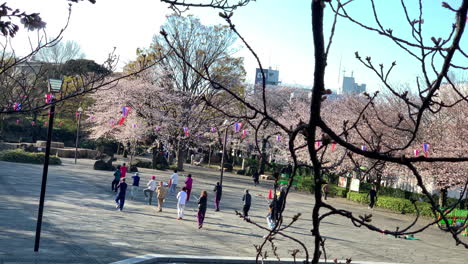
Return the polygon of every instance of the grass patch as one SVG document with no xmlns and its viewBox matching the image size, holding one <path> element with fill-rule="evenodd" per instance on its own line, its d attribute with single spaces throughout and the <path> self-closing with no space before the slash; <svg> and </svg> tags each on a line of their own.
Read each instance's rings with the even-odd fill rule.
<svg viewBox="0 0 468 264">
<path fill-rule="evenodd" d="M 45 157 L 45 153 L 35 153 L 27 152 L 21 149 L 16 149 L 12 150 L 5 150 L 0 152 L 0 161 L 15 162 L 21 163 L 40 164 L 44 164 Z M 52 165 L 61 165 L 61 161 L 60 159 L 56 157 L 50 156 L 49 159 L 49 164 Z"/>
</svg>

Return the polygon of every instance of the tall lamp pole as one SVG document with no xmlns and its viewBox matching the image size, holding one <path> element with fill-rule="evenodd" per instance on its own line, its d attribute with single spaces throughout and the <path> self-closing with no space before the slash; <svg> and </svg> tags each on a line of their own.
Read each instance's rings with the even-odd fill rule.
<svg viewBox="0 0 468 264">
<path fill-rule="evenodd" d="M 53 124 L 55 112 L 55 105 L 54 100 L 52 94 L 60 91 L 62 87 L 63 81 L 56 79 L 48 79 L 49 96 L 47 98 L 47 103 L 51 104 L 49 112 L 48 131 L 47 136 L 46 147 L 41 187 L 37 222 L 35 238 L 34 250 L 36 253 L 39 249 L 41 231 L 43 214 L 45 196 L 47 179 L 49 162 L 51 142 L 53 129 Z"/>
<path fill-rule="evenodd" d="M 78 145 L 79 141 L 79 135 L 80 125 L 81 117 L 83 110 L 81 106 L 77 109 L 76 115 L 78 119 L 77 124 L 76 140 L 75 145 L 75 164 L 77 164 Z"/>
<path fill-rule="evenodd" d="M 224 142 L 223 145 L 222 154 L 221 165 L 220 182 L 220 186 L 222 186 L 223 180 L 224 164 L 224 160 L 226 148 L 227 140 L 228 131 L 229 123 L 226 119 L 223 124 L 223 125 L 227 126 L 225 128 Z"/>
</svg>

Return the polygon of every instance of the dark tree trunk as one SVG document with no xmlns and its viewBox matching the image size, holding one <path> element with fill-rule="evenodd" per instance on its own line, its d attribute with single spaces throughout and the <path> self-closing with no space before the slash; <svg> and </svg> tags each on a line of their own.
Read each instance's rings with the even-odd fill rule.
<svg viewBox="0 0 468 264">
<path fill-rule="evenodd" d="M 266 149 L 266 147 L 268 140 L 267 138 L 263 138 L 262 141 L 261 150 L 261 154 L 259 168 L 258 173 L 260 174 L 264 174 L 267 160 Z"/>
<path fill-rule="evenodd" d="M 446 207 L 447 203 L 447 188 L 443 188 L 440 190 L 439 201 L 439 206 L 443 208 L 444 207 Z"/>
</svg>

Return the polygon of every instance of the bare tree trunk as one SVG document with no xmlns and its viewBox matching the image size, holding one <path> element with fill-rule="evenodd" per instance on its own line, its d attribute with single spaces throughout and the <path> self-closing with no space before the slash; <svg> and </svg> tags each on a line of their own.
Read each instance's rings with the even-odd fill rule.
<svg viewBox="0 0 468 264">
<path fill-rule="evenodd" d="M 176 160 L 177 158 L 177 170 L 182 171 L 184 170 L 184 164 L 186 153 L 186 149 L 182 146 L 181 146 L 180 142 L 178 142 L 177 147 Z"/>
<path fill-rule="evenodd" d="M 443 208 L 447 206 L 447 190 L 448 192 L 447 188 L 441 188 L 439 196 L 439 205 L 442 209 Z"/>
<path fill-rule="evenodd" d="M 262 139 L 261 151 L 261 155 L 260 159 L 259 170 L 258 169 L 259 174 L 264 174 L 266 165 L 267 158 L 266 151 L 266 145 L 268 140 L 265 138 Z"/>
</svg>

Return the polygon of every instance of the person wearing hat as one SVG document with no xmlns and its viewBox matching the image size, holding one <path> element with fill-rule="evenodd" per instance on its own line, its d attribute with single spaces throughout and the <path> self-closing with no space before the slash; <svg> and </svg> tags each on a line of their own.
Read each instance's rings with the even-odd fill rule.
<svg viewBox="0 0 468 264">
<path fill-rule="evenodd" d="M 148 197 L 148 193 L 150 194 L 148 202 L 149 205 L 151 205 L 153 195 L 156 189 L 156 183 L 155 176 L 152 176 L 150 181 L 147 184 L 147 189 L 144 190 L 144 194 L 147 199 Z"/>
<path fill-rule="evenodd" d="M 133 182 L 131 190 L 131 198 L 133 201 L 134 197 L 135 190 L 138 190 L 139 186 L 140 177 L 139 176 L 139 172 L 136 172 L 134 176 L 132 176 L 133 180 Z"/>
</svg>

